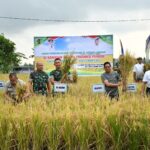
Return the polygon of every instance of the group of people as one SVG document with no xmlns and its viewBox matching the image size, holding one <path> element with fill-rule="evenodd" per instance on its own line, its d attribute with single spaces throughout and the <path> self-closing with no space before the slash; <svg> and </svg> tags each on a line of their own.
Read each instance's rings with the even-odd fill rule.
<svg viewBox="0 0 150 150">
<path fill-rule="evenodd" d="M 33 94 L 39 95 L 38 94 L 46 96 L 52 91 L 51 89 L 51 85 L 53 85 L 57 82 L 60 82 L 62 78 L 61 64 L 61 60 L 60 58 L 56 58 L 54 61 L 55 70 L 51 71 L 50 76 L 45 72 L 44 73 L 43 67 L 44 69 L 43 63 L 39 62 L 36 63 L 36 70 L 30 74 L 29 78 L 29 82 L 28 87 L 24 95 L 24 99 L 28 97 Z M 110 98 L 111 99 L 119 99 L 119 92 L 118 88 L 121 84 L 121 78 L 119 74 L 112 69 L 111 64 L 110 62 L 105 62 L 104 64 L 104 68 L 105 72 L 101 75 L 101 79 L 103 83 L 105 86 L 106 96 L 107 94 Z M 146 71 L 144 74 L 144 65 L 142 62 L 142 58 L 139 58 L 137 59 L 138 63 L 134 65 L 133 70 L 133 78 L 135 82 L 143 82 L 142 94 L 144 94 L 146 92 L 146 95 L 150 95 L 150 71 Z M 18 84 L 22 86 L 24 86 L 26 83 L 18 78 L 16 74 L 14 73 L 10 73 L 9 76 L 9 81 L 6 83 L 5 88 L 5 96 L 7 100 L 13 99 L 14 100 L 16 96 L 16 85 Z M 146 86 L 146 90 L 145 89 Z"/>
<path fill-rule="evenodd" d="M 50 77 L 43 69 L 44 69 L 43 63 L 39 62 L 36 63 L 36 70 L 30 74 L 29 79 L 29 83 L 27 87 L 24 95 L 24 99 L 25 99 L 32 95 L 37 94 L 35 95 L 41 94 L 39 95 L 47 96 L 50 92 L 51 94 L 51 85 L 54 85 L 55 82 L 60 82 L 62 77 L 61 64 L 61 60 L 60 58 L 56 58 L 54 61 L 55 70 L 54 70 L 50 73 Z M 14 100 L 16 99 L 17 91 L 17 85 L 24 86 L 27 84 L 22 80 L 18 79 L 17 74 L 15 73 L 10 73 L 9 76 L 9 81 L 6 83 L 5 88 L 5 94 L 4 94 L 6 99 L 9 100 Z"/>
<path fill-rule="evenodd" d="M 104 64 L 104 68 L 105 72 L 104 72 L 101 77 L 103 84 L 104 82 L 106 93 L 110 98 L 110 99 L 114 99 L 114 98 L 118 100 L 119 98 L 119 92 L 118 88 L 121 84 L 121 75 L 118 73 L 112 70 L 110 62 L 105 62 Z M 144 97 L 145 93 L 148 97 L 150 94 L 150 70 L 144 72 L 144 64 L 142 62 L 142 58 L 141 57 L 137 58 L 137 64 L 134 65 L 133 70 L 133 79 L 135 83 L 139 83 L 139 82 L 143 83 L 142 89 L 141 92 Z"/>
</svg>

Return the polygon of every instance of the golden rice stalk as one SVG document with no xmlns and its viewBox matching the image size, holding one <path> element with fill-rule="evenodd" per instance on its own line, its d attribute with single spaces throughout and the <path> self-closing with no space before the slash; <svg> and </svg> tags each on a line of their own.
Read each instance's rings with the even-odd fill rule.
<svg viewBox="0 0 150 150">
<path fill-rule="evenodd" d="M 150 64 L 146 63 L 145 65 L 144 63 L 144 72 L 145 72 L 149 70 L 150 70 Z"/>
<path fill-rule="evenodd" d="M 76 58 L 72 55 L 65 55 L 63 59 L 63 62 L 61 70 L 62 68 L 62 75 L 63 73 L 62 77 L 61 82 L 67 82 L 68 80 L 68 74 L 73 65 L 76 63 Z"/>
<path fill-rule="evenodd" d="M 25 95 L 27 87 L 26 85 L 21 85 L 17 84 L 16 91 L 16 100 L 18 103 L 23 101 L 23 98 Z"/>
<path fill-rule="evenodd" d="M 75 70 L 73 70 L 72 75 L 72 77 L 73 83 L 77 83 L 78 77 L 77 71 Z"/>
<path fill-rule="evenodd" d="M 119 60 L 120 68 L 122 79 L 123 88 L 122 89 L 123 92 L 126 92 L 127 88 L 127 84 L 129 76 L 134 64 L 135 64 L 135 60 L 134 56 L 127 51 L 125 55 L 120 56 Z"/>
</svg>

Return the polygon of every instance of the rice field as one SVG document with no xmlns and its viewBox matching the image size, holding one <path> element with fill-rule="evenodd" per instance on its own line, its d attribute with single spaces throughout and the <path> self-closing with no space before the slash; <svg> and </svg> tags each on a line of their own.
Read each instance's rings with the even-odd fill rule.
<svg viewBox="0 0 150 150">
<path fill-rule="evenodd" d="M 69 90 L 67 94 L 61 94 L 55 97 L 48 96 L 48 98 L 42 97 L 32 97 L 25 103 L 21 103 L 15 106 L 9 103 L 4 103 L 2 92 L 0 94 L 0 150 L 146 150 L 150 149 L 150 103 L 148 98 L 142 97 L 140 92 L 141 84 L 139 84 L 137 93 L 125 93 L 127 94 L 120 93 L 120 101 L 111 101 L 102 94 L 96 94 L 92 93 L 91 85 L 101 83 L 100 77 L 80 77 L 77 84 L 69 84 Z M 26 75 L 19 75 L 19 78 L 28 81 L 28 76 Z M 0 75 L 0 79 L 7 80 L 8 76 L 6 75 Z M 131 76 L 129 81 L 132 82 Z"/>
</svg>

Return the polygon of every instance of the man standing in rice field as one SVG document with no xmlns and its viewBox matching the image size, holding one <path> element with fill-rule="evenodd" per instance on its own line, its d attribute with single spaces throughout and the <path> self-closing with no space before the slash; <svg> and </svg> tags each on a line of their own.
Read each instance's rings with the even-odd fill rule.
<svg viewBox="0 0 150 150">
<path fill-rule="evenodd" d="M 45 96 L 49 95 L 47 94 L 50 93 L 50 85 L 49 78 L 46 72 L 43 71 L 43 63 L 39 62 L 37 62 L 36 65 L 36 71 L 35 71 L 30 74 L 29 81 L 29 90 L 31 93 L 40 94 Z"/>
<path fill-rule="evenodd" d="M 54 70 L 50 72 L 50 81 L 53 86 L 55 83 L 63 83 L 64 82 L 63 77 L 62 67 L 61 69 L 62 65 L 62 63 L 60 58 L 56 58 L 54 61 L 55 70 L 54 68 Z M 72 81 L 70 76 L 70 72 L 68 72 L 68 76 L 67 77 L 68 79 L 67 80 L 71 82 Z M 54 92 L 54 86 L 52 92 L 54 94 L 57 92 Z M 68 89 L 68 86 L 67 87 Z"/>
<path fill-rule="evenodd" d="M 61 64 L 61 59 L 60 58 L 56 58 L 54 61 L 55 70 L 51 71 L 50 74 L 50 81 L 53 86 L 55 82 L 60 82 L 62 78 L 63 74 L 62 75 Z"/>
<path fill-rule="evenodd" d="M 55 70 L 52 70 L 50 73 L 50 82 L 53 86 L 52 92 L 53 96 L 55 96 L 57 92 L 54 91 L 54 84 L 60 82 L 61 82 L 61 81 L 63 74 L 61 68 L 61 63 L 62 65 L 61 60 L 60 58 L 56 58 L 54 61 Z"/>
<path fill-rule="evenodd" d="M 142 92 L 143 97 L 145 94 L 145 87 L 146 89 L 146 95 L 149 96 L 150 96 L 150 67 L 149 70 L 145 72 L 143 79 L 143 83 Z"/>
<path fill-rule="evenodd" d="M 9 76 L 9 80 L 6 84 L 5 87 L 5 91 L 4 95 L 6 99 L 7 100 L 13 102 L 15 102 L 16 104 L 17 100 L 17 86 L 24 88 L 24 97 L 21 98 L 25 99 L 26 98 L 28 94 L 27 95 L 26 83 L 22 80 L 18 79 L 17 74 L 15 73 L 10 73 Z"/>
<path fill-rule="evenodd" d="M 134 65 L 133 70 L 133 78 L 135 82 L 142 82 L 142 81 L 144 74 L 144 64 L 142 62 L 142 58 L 140 57 L 138 58 L 137 59 L 138 63 Z"/>
<path fill-rule="evenodd" d="M 53 86 L 54 84 L 55 83 L 59 82 L 63 82 L 62 79 L 63 75 L 61 67 L 62 65 L 61 59 L 60 58 L 56 58 L 54 61 L 55 70 L 51 71 L 50 74 L 50 81 Z M 68 72 L 68 81 L 71 81 L 70 72 Z"/>
<path fill-rule="evenodd" d="M 105 74 L 104 72 L 101 76 L 101 79 L 105 86 L 106 93 L 111 99 L 115 99 L 114 98 L 118 100 L 119 96 L 119 92 L 118 88 L 121 84 L 120 80 L 121 81 L 120 77 L 118 73 L 113 71 L 112 70 L 110 62 L 106 62 L 105 61 L 104 66 Z"/>
</svg>

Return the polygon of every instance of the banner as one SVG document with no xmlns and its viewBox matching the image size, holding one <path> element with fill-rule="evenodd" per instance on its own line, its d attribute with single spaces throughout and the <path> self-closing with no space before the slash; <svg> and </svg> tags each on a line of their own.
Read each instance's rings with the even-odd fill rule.
<svg viewBox="0 0 150 150">
<path fill-rule="evenodd" d="M 83 76 L 100 76 L 100 75 L 103 71 L 103 63 L 106 61 L 113 62 L 113 35 L 93 35 L 91 36 L 59 36 L 53 37 L 55 36 L 49 37 L 35 37 L 34 40 L 34 48 L 35 62 L 43 62 L 44 66 L 44 70 L 48 73 L 54 69 L 54 59 L 58 57 L 62 59 L 64 55 L 70 54 L 74 55 L 77 59 L 77 63 L 73 67 L 77 69 L 78 75 Z"/>
</svg>

